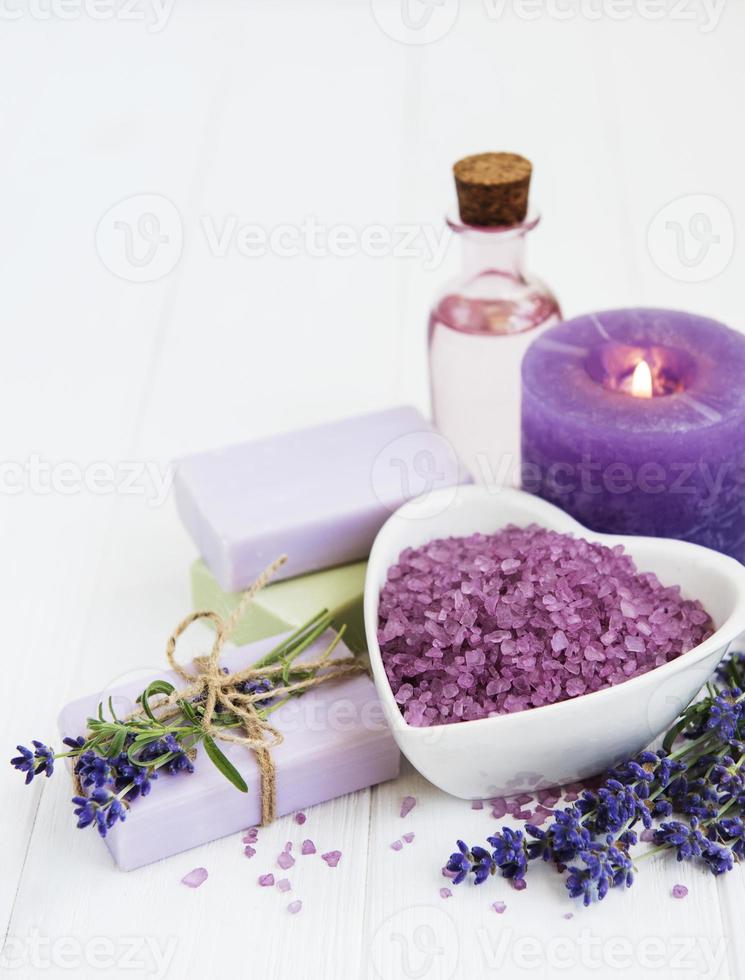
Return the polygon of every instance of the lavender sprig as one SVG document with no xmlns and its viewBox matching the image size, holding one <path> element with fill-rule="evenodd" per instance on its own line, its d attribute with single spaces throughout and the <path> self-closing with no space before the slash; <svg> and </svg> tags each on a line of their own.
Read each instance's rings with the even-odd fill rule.
<svg viewBox="0 0 745 980">
<path fill-rule="evenodd" d="M 11 765 L 24 774 L 28 785 L 39 775 L 52 776 L 57 759 L 69 758 L 82 793 L 74 796 L 72 800 L 78 828 L 95 827 L 103 838 L 116 823 L 125 821 L 131 802 L 150 794 L 153 782 L 163 773 L 170 775 L 194 772 L 193 759 L 198 745 L 203 745 L 207 757 L 239 790 L 246 792 L 248 788 L 241 775 L 203 728 L 204 696 L 176 702 L 177 713 L 166 721 L 157 717 L 157 705 L 151 706 L 152 697 L 174 693 L 173 684 L 160 680 L 150 684 L 138 699 L 143 713 L 123 719 L 118 719 L 111 698 L 108 703 L 108 718 L 100 704 L 97 717 L 87 719 L 87 735 L 63 739 L 66 751 L 59 752 L 35 739 L 31 748 L 17 745 L 18 755 L 10 760 Z M 293 697 L 302 696 L 302 688 L 280 699 L 274 696 L 274 690 L 289 683 L 313 678 L 314 672 L 305 668 L 297 658 L 331 626 L 331 615 L 324 609 L 250 666 L 255 670 L 274 665 L 281 667 L 275 678 L 263 677 L 246 681 L 238 686 L 238 693 L 251 697 L 259 716 L 264 719 Z M 218 704 L 211 725 L 228 729 L 240 726 L 242 720 Z M 343 626 L 317 662 L 322 664 L 329 658 L 344 632 Z"/>
<path fill-rule="evenodd" d="M 477 885 L 499 870 L 504 877 L 523 878 L 531 861 L 540 858 L 566 873 L 565 883 L 571 897 L 581 898 L 585 905 L 604 898 L 612 887 L 630 887 L 634 881 L 634 867 L 629 851 L 639 842 L 635 826 L 650 831 L 655 821 L 661 821 L 651 834 L 656 847 L 639 858 L 666 851 L 675 853 L 678 861 L 697 861 L 715 875 L 724 874 L 745 856 L 745 700 L 743 675 L 745 654 L 735 654 L 721 665 L 708 689 L 708 696 L 689 706 L 666 734 L 660 751 L 646 750 L 610 770 L 597 790 L 585 790 L 574 805 L 554 810 L 552 823 L 545 829 L 526 823 L 524 833 L 507 828 L 487 839 L 492 850 L 458 841 L 458 851 L 452 854 L 444 871 L 457 885 L 470 876 Z M 666 819 L 674 815 L 683 819 Z"/>
</svg>

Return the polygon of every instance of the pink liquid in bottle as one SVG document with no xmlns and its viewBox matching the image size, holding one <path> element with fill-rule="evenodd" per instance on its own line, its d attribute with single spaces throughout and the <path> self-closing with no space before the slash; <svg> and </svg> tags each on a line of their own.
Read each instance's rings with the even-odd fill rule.
<svg viewBox="0 0 745 980">
<path fill-rule="evenodd" d="M 440 431 L 447 438 L 477 481 L 495 487 L 520 484 L 520 368 L 524 352 L 540 331 L 562 318 L 556 298 L 542 283 L 524 273 L 525 235 L 537 225 L 539 219 L 535 217 L 508 228 L 481 228 L 449 220 L 450 228 L 461 237 L 463 252 L 463 273 L 433 305 L 429 326 L 429 357 L 433 418 Z"/>
</svg>

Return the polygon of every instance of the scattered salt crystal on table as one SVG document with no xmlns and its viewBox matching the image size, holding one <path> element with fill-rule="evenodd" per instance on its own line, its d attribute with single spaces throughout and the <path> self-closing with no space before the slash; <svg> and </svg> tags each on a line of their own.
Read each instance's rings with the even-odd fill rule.
<svg viewBox="0 0 745 980">
<path fill-rule="evenodd" d="M 306 821 L 307 818 L 305 813 L 301 811 L 296 813 L 294 817 L 295 822 L 299 825 L 303 825 Z"/>
<path fill-rule="evenodd" d="M 307 855 L 316 853 L 316 847 L 314 843 L 311 839 L 306 839 L 302 842 L 301 849 L 301 855 Z"/>
<path fill-rule="evenodd" d="M 573 912 L 567 912 L 563 914 L 563 918 L 567 920 L 569 920 L 573 918 L 574 914 Z"/>
<path fill-rule="evenodd" d="M 244 844 L 252 844 L 256 843 L 258 836 L 258 829 L 254 827 L 246 831 L 245 835 L 242 840 Z"/>
<path fill-rule="evenodd" d="M 711 634 L 712 622 L 699 602 L 683 598 L 677 586 L 663 586 L 652 573 L 639 573 L 631 557 L 622 550 L 534 526 L 525 529 L 509 526 L 493 534 L 435 540 L 416 549 L 406 548 L 390 571 L 380 596 L 378 636 L 386 674 L 405 720 L 415 726 L 455 723 L 554 703 L 617 684 L 674 660 Z"/>
<path fill-rule="evenodd" d="M 688 894 L 688 889 L 685 885 L 677 884 L 673 886 L 671 894 L 673 898 L 680 899 L 685 898 Z"/>
<path fill-rule="evenodd" d="M 256 850 L 250 845 L 246 845 L 244 849 L 244 853 L 246 857 L 251 858 L 256 854 Z"/>
<path fill-rule="evenodd" d="M 342 855 L 341 851 L 337 850 L 333 850 L 322 855 L 322 859 L 327 863 L 329 867 L 335 868 L 337 866 Z"/>
<path fill-rule="evenodd" d="M 295 914 L 299 912 L 302 908 L 302 900 L 295 900 L 287 906 L 288 913 Z"/>
<path fill-rule="evenodd" d="M 202 866 L 191 871 L 182 879 L 182 883 L 188 887 L 195 888 L 201 886 L 208 877 L 208 871 Z"/>
<path fill-rule="evenodd" d="M 416 804 L 416 798 L 412 796 L 405 796 L 402 801 L 401 805 L 400 814 L 401 818 L 406 817 Z"/>
<path fill-rule="evenodd" d="M 295 860 L 287 850 L 283 850 L 277 858 L 277 864 L 281 869 L 286 870 L 293 866 L 295 862 Z"/>
<path fill-rule="evenodd" d="M 483 800 L 472 800 L 471 803 L 471 810 L 483 810 Z"/>
<path fill-rule="evenodd" d="M 415 834 L 412 832 L 408 832 L 402 835 L 403 840 L 407 843 L 411 843 L 415 838 Z"/>
<path fill-rule="evenodd" d="M 523 879 L 511 879 L 511 884 L 514 890 L 519 891 L 524 890 L 527 886 L 527 882 Z"/>
<path fill-rule="evenodd" d="M 441 887 L 439 890 L 440 897 L 444 899 L 447 898 L 452 897 L 452 892 L 450 888 L 446 887 Z"/>
<path fill-rule="evenodd" d="M 507 907 L 505 902 L 501 901 L 496 901 L 491 905 L 494 911 L 499 914 L 503 914 Z"/>
<path fill-rule="evenodd" d="M 390 844 L 391 849 L 395 851 L 400 851 L 403 846 L 402 840 L 396 840 Z"/>
<path fill-rule="evenodd" d="M 291 883 L 287 878 L 283 878 L 276 882 L 277 888 L 282 892 L 286 892 L 291 890 Z"/>
<path fill-rule="evenodd" d="M 261 875 L 258 879 L 258 884 L 263 887 L 273 886 L 275 882 L 274 875 L 271 873 Z"/>
<path fill-rule="evenodd" d="M 492 818 L 500 819 L 506 815 L 507 811 L 507 801 L 503 798 L 495 798 L 490 801 L 492 808 Z"/>
</svg>

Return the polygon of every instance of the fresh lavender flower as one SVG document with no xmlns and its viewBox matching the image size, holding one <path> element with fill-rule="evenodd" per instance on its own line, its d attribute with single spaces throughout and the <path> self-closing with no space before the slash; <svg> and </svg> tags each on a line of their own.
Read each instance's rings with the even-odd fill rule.
<svg viewBox="0 0 745 980">
<path fill-rule="evenodd" d="M 124 821 L 126 817 L 126 805 L 115 795 L 105 788 L 95 788 L 89 797 L 75 796 L 72 801 L 76 808 L 74 812 L 78 819 L 77 827 L 83 829 L 91 825 L 95 826 L 101 837 L 106 837 L 108 831 L 118 821 Z"/>
<path fill-rule="evenodd" d="M 206 756 L 240 792 L 248 792 L 245 780 L 219 748 L 211 732 L 204 728 L 204 695 L 187 700 L 179 697 L 170 681 L 158 680 L 150 684 L 138 699 L 142 710 L 123 720 L 117 718 L 111 698 L 108 703 L 109 719 L 101 704 L 96 717 L 87 719 L 86 735 L 63 738 L 66 751 L 59 753 L 36 740 L 31 748 L 19 745 L 18 754 L 9 761 L 15 768 L 24 773 L 26 784 L 42 773 L 51 776 L 57 758 L 73 759 L 73 771 L 84 792 L 73 798 L 78 828 L 95 826 L 102 837 L 117 823 L 125 820 L 129 803 L 148 794 L 161 771 L 171 775 L 194 772 L 193 757 L 198 746 L 204 743 Z M 324 609 L 252 665 L 254 672 L 269 668 L 284 682 L 294 683 L 309 676 L 307 666 L 295 660 L 304 650 L 331 626 L 331 614 Z M 259 676 L 238 686 L 241 693 L 267 695 L 256 702 L 268 714 L 273 708 L 275 685 L 271 677 Z M 242 722 L 230 709 L 227 701 L 218 706 L 213 718 L 213 726 L 232 730 Z M 166 715 L 159 711 L 162 702 L 151 705 L 151 698 L 174 695 L 168 707 L 175 704 L 176 710 Z M 325 652 L 331 654 L 343 632 L 343 627 Z"/>
<path fill-rule="evenodd" d="M 75 766 L 75 770 L 83 787 L 95 787 L 100 789 L 114 782 L 115 778 L 115 771 L 110 760 L 97 754 L 93 751 L 89 750 L 80 755 Z"/>
<path fill-rule="evenodd" d="M 526 824 L 526 832 L 537 841 L 528 845 L 529 855 L 532 859 L 540 855 L 544 861 L 553 861 L 558 864 L 565 865 L 576 858 L 578 854 L 590 846 L 592 838 L 589 829 L 582 824 L 580 810 L 574 807 L 568 807 L 554 812 L 555 819 L 545 831 L 531 824 Z"/>
<path fill-rule="evenodd" d="M 267 694 L 273 690 L 273 686 L 272 681 L 268 678 L 260 678 L 253 680 L 248 680 L 244 681 L 238 686 L 238 690 L 242 693 L 248 695 Z M 271 702 L 272 698 L 262 698 L 258 703 L 264 706 Z"/>
<path fill-rule="evenodd" d="M 446 866 L 448 873 L 454 876 L 452 881 L 456 884 L 462 882 L 469 873 L 473 874 L 474 884 L 481 884 L 491 875 L 499 871 L 503 877 L 515 880 L 522 879 L 527 869 L 528 859 L 527 845 L 523 833 L 504 826 L 502 832 L 488 838 L 488 843 L 493 847 L 492 852 L 480 846 L 469 847 L 461 840 L 457 841 L 458 850 L 451 855 Z"/>
<path fill-rule="evenodd" d="M 29 784 L 36 776 L 44 772 L 47 778 L 53 774 L 55 757 L 54 750 L 37 740 L 32 740 L 33 750 L 21 745 L 16 746 L 20 755 L 10 760 L 12 766 L 18 770 L 26 774 L 25 783 Z"/>
<path fill-rule="evenodd" d="M 737 700 L 742 692 L 725 691 L 713 698 L 706 717 L 706 728 L 715 732 L 719 739 L 725 743 L 735 738 L 745 707 L 744 703 Z"/>
<path fill-rule="evenodd" d="M 493 862 L 500 871 L 503 877 L 515 880 L 523 878 L 527 870 L 528 859 L 527 846 L 523 833 L 519 830 L 516 831 L 504 826 L 502 832 L 487 839 L 494 849 L 491 856 Z"/>
<path fill-rule="evenodd" d="M 116 787 L 119 792 L 127 790 L 126 797 L 129 803 L 139 797 L 144 797 L 148 795 L 151 789 L 151 782 L 159 777 L 157 772 L 142 766 L 134 765 L 126 754 L 122 753 L 113 760 L 113 767 L 116 773 Z"/>
<path fill-rule="evenodd" d="M 622 849 L 612 846 L 610 837 L 604 845 L 596 842 L 579 854 L 579 858 L 583 866 L 571 866 L 565 883 L 572 898 L 581 897 L 585 906 L 596 900 L 602 900 L 610 888 L 622 885 L 629 887 L 633 882 L 633 874 L 631 860 Z"/>
<path fill-rule="evenodd" d="M 473 857 L 467 846 L 461 839 L 456 842 L 458 850 L 451 855 L 446 865 L 447 871 L 454 875 L 453 880 L 454 884 L 458 884 L 462 882 L 470 871 L 473 865 L 474 861 Z"/>
<path fill-rule="evenodd" d="M 570 895 L 587 903 L 604 898 L 612 887 L 630 886 L 634 880 L 629 852 L 641 838 L 635 827 L 645 828 L 641 840 L 652 840 L 656 846 L 650 853 L 665 850 L 674 852 L 680 861 L 696 860 L 716 876 L 731 870 L 736 862 L 745 858 L 745 654 L 735 654 L 715 672 L 720 688 L 709 687 L 707 697 L 690 705 L 666 735 L 662 749 L 644 751 L 614 767 L 596 790 L 584 790 L 574 804 L 554 811 L 552 822 L 544 829 L 528 823 L 524 829 L 531 839 L 522 845 L 527 863 L 538 858 L 554 863 L 559 871 L 567 871 L 566 884 Z M 478 884 L 500 869 L 505 875 L 512 840 L 505 831 L 488 841 L 495 847 L 493 852 L 459 843 L 459 851 L 451 856 L 446 872 L 457 885 L 471 873 Z M 518 864 L 516 877 L 519 881 L 525 872 Z M 653 831 L 649 830 L 657 819 L 662 821 Z"/>
</svg>

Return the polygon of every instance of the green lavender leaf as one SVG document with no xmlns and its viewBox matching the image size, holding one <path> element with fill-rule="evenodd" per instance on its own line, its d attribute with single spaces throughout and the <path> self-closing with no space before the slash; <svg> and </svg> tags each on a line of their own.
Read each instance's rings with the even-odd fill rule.
<svg viewBox="0 0 745 980">
<path fill-rule="evenodd" d="M 149 703 L 149 699 L 154 696 L 160 694 L 170 695 L 175 689 L 173 685 L 164 680 L 156 680 L 150 684 L 140 696 L 138 700 L 142 705 L 144 711 L 153 722 L 157 722 L 157 719 L 152 710 Z"/>
<path fill-rule="evenodd" d="M 223 775 L 240 791 L 244 793 L 248 793 L 248 786 L 240 773 L 225 755 L 210 736 L 205 735 L 203 740 L 206 753 L 210 760 Z"/>
<path fill-rule="evenodd" d="M 119 755 L 123 750 L 129 731 L 126 726 L 122 726 L 115 734 L 110 743 L 106 753 L 107 757 L 113 757 Z"/>
<path fill-rule="evenodd" d="M 119 719 L 117 717 L 115 710 L 113 706 L 113 700 L 112 696 L 109 696 L 108 701 L 108 705 L 110 714 L 114 721 L 118 723 Z"/>
</svg>

